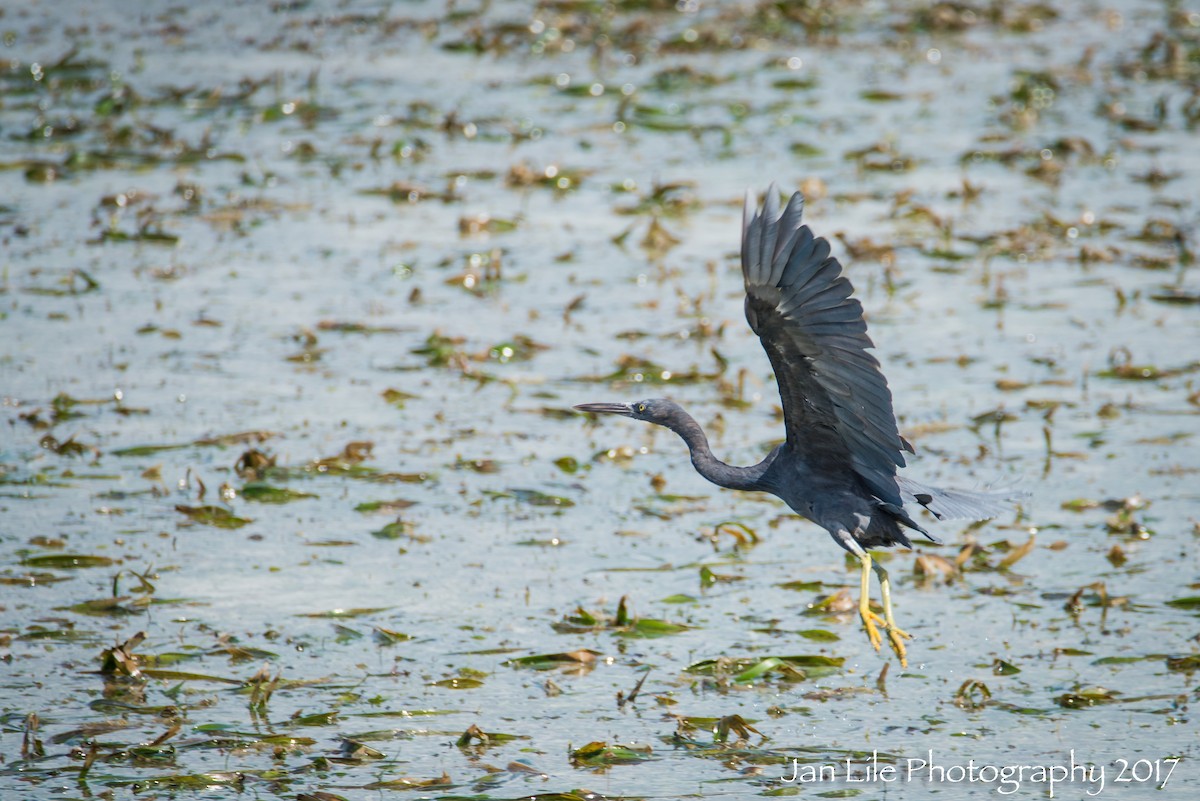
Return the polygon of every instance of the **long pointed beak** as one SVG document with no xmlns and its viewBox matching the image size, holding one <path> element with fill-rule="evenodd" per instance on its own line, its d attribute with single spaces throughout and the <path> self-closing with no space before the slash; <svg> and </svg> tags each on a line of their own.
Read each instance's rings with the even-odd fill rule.
<svg viewBox="0 0 1200 801">
<path fill-rule="evenodd" d="M 632 416 L 632 405 L 624 403 L 600 402 L 598 403 L 588 403 L 576 405 L 572 408 L 582 412 L 604 414 L 617 414 L 625 416 Z"/>
</svg>

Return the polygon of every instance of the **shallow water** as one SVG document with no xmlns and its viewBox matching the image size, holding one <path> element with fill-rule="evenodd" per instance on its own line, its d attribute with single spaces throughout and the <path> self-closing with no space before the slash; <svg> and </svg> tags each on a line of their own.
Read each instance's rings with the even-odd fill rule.
<svg viewBox="0 0 1200 801">
<path fill-rule="evenodd" d="M 727 797 L 790 795 L 878 798 L 914 783 L 933 796 L 984 798 L 1009 790 L 1073 798 L 1159 784 L 1174 798 L 1196 780 L 1196 501 L 1200 289 L 1194 272 L 1200 15 L 1150 3 L 964 6 L 825 2 L 786 18 L 774 5 L 566 4 L 442 6 L 199 5 L 132 15 L 122 3 L 91 4 L 66 21 L 55 4 L 32 4 L 4 15 L 0 313 L 0 651 L 4 658 L 0 784 L 41 798 L 368 796 L 399 789 L 414 798 Z M 773 181 L 808 194 L 806 220 L 833 243 L 866 308 L 903 431 L 919 449 L 906 474 L 938 484 L 1016 486 L 1032 494 L 1011 516 L 979 525 L 931 524 L 942 543 L 887 555 L 900 623 L 914 635 L 907 669 L 870 649 L 854 615 L 820 606 L 858 576 L 825 534 L 771 498 L 720 491 L 694 475 L 674 434 L 619 419 L 592 422 L 568 411 L 573 403 L 669 395 L 691 409 L 729 462 L 756 462 L 782 433 L 768 362 L 744 321 L 736 253 L 742 191 Z M 829 782 L 785 782 L 808 765 Z M 1073 760 L 1093 770 L 1050 784 Z M 806 656 L 768 671 L 759 659 Z M 272 463 L 246 468 L 252 449 Z"/>
</svg>

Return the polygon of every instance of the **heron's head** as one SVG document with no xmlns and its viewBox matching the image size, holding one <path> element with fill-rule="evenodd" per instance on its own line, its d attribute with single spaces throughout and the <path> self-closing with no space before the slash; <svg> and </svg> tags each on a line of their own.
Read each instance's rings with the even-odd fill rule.
<svg viewBox="0 0 1200 801">
<path fill-rule="evenodd" d="M 602 414 L 616 414 L 660 425 L 666 425 L 680 412 L 680 407 L 672 401 L 660 398 L 643 400 L 631 403 L 609 402 L 580 404 L 573 407 L 577 410 L 583 412 Z"/>
</svg>

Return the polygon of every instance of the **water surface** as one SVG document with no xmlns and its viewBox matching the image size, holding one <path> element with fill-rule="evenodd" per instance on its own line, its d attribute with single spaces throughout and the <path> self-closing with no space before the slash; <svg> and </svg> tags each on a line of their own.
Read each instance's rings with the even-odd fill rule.
<svg viewBox="0 0 1200 801">
<path fill-rule="evenodd" d="M 1182 756 L 1163 793 L 1174 798 L 1195 780 L 1197 458 L 1200 285 L 1194 275 L 1200 15 L 1159 3 L 950 5 L 584 3 L 355 6 L 315 3 L 154 8 L 93 2 L 65 20 L 57 4 L 32 4 L 5 13 L 0 388 L 0 600 L 4 761 L 0 784 L 42 798 L 381 796 L 476 798 L 882 797 L 912 783 L 931 796 L 992 798 L 1024 767 L 1019 794 L 1147 793 Z M 1032 496 L 1009 516 L 982 524 L 936 523 L 940 544 L 888 555 L 900 623 L 915 636 L 907 669 L 872 650 L 838 593 L 855 591 L 858 574 L 824 533 L 771 498 L 720 491 L 694 475 L 674 434 L 616 418 L 597 425 L 569 411 L 575 402 L 669 396 L 690 408 L 727 461 L 754 463 L 783 435 L 769 363 L 744 322 L 736 252 L 743 191 L 804 189 L 809 223 L 832 241 L 866 308 L 903 431 L 919 449 L 907 473 L 936 484 L 1021 486 Z M 1091 768 L 1051 787 L 1050 776 L 1073 762 Z"/>
</svg>

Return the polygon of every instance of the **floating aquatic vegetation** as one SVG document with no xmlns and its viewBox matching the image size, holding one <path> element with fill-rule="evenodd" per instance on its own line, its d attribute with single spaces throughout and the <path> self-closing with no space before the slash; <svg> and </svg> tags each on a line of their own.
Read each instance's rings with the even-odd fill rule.
<svg viewBox="0 0 1200 801">
<path fill-rule="evenodd" d="M 384 197 L 397 204 L 414 204 L 429 200 L 434 200 L 446 203 L 452 202 L 458 199 L 452 192 L 437 192 L 427 187 L 402 181 L 398 181 L 386 187 L 362 190 L 362 195 Z"/>
<path fill-rule="evenodd" d="M 412 349 L 411 353 L 426 357 L 427 366 L 436 367 L 456 366 L 463 370 L 466 355 L 457 347 L 465 341 L 462 337 L 447 337 L 435 331 L 427 337 L 424 344 L 420 348 Z"/>
<path fill-rule="evenodd" d="M 428 682 L 428 686 L 457 690 L 469 690 L 478 688 L 484 686 L 484 682 L 480 678 L 469 675 L 451 676 L 437 681 Z"/>
<path fill-rule="evenodd" d="M 914 574 L 926 581 L 939 577 L 944 578 L 948 584 L 961 574 L 963 565 L 970 552 L 965 548 L 959 551 L 961 559 L 951 560 L 937 554 L 919 553 L 914 557 Z"/>
<path fill-rule="evenodd" d="M 722 535 L 728 535 L 733 539 L 735 548 L 745 548 L 758 544 L 759 538 L 755 530 L 746 524 L 735 521 L 725 521 L 715 525 L 706 532 L 701 533 L 701 537 L 708 540 L 717 548 Z M 707 499 L 690 496 L 666 496 L 673 500 L 693 501 Z"/>
<path fill-rule="evenodd" d="M 825 151 L 821 148 L 808 142 L 801 141 L 797 141 L 789 144 L 789 149 L 794 156 L 801 159 L 805 159 L 816 158 L 824 155 Z"/>
<path fill-rule="evenodd" d="M 99 451 L 93 446 L 88 446 L 75 441 L 74 435 L 61 442 L 50 434 L 46 434 L 39 439 L 39 447 L 61 456 L 81 456 L 89 454 L 96 455 Z"/>
<path fill-rule="evenodd" d="M 702 565 L 698 572 L 699 583 L 702 590 L 709 588 L 717 584 L 738 582 L 747 579 L 742 575 L 727 574 L 714 572 L 708 565 Z"/>
<path fill-rule="evenodd" d="M 1037 123 L 1042 113 L 1053 107 L 1061 88 L 1058 78 L 1047 70 L 1015 70 L 1007 98 L 997 98 L 997 105 L 1000 110 L 1000 119 L 1012 127 L 1020 129 L 1030 127 Z"/>
<path fill-rule="evenodd" d="M 527 161 L 512 165 L 505 179 L 506 185 L 516 188 L 537 187 L 551 189 L 563 193 L 577 189 L 592 171 L 584 169 L 563 167 L 556 164 L 551 164 L 539 169 L 532 167 Z"/>
<path fill-rule="evenodd" d="M 355 511 L 362 513 L 378 513 L 391 514 L 406 510 L 416 505 L 419 502 L 406 499 L 395 499 L 391 500 L 372 501 L 361 503 L 354 507 Z"/>
<path fill-rule="evenodd" d="M 520 222 L 519 218 L 515 219 L 509 219 L 494 217 L 485 213 L 472 216 L 460 216 L 458 224 L 460 234 L 464 236 L 472 236 L 484 234 L 490 234 L 507 233 L 516 230 Z"/>
<path fill-rule="evenodd" d="M 444 773 L 440 776 L 428 779 L 417 779 L 406 777 L 370 782 L 361 787 L 365 790 L 409 790 L 413 789 L 436 790 L 450 790 L 457 786 L 448 774 Z"/>
<path fill-rule="evenodd" d="M 681 217 L 700 208 L 701 204 L 696 194 L 694 184 L 690 182 L 657 183 L 656 181 L 647 193 L 639 195 L 635 204 L 618 207 L 617 214 L 636 215 L 647 214 L 656 219 L 663 216 L 670 217 Z M 626 191 L 622 185 L 621 190 Z"/>
<path fill-rule="evenodd" d="M 379 626 L 374 626 L 373 631 L 376 642 L 382 645 L 393 645 L 413 639 L 411 635 Z"/>
<path fill-rule="evenodd" d="M 30 571 L 16 576 L 0 576 L 0 585 L 8 586 L 35 587 L 41 585 L 47 585 L 70 580 L 69 576 L 46 572 L 38 572 Z"/>
<path fill-rule="evenodd" d="M 388 403 L 402 410 L 408 401 L 418 399 L 419 396 L 392 388 L 390 388 L 381 393 L 381 397 Z"/>
<path fill-rule="evenodd" d="M 559 537 L 550 537 L 546 538 L 531 538 L 518 541 L 517 545 L 529 547 L 554 548 L 558 548 L 567 544 L 567 541 Z"/>
<path fill-rule="evenodd" d="M 60 278 L 57 286 L 26 286 L 23 291 L 30 294 L 55 297 L 76 296 L 95 292 L 101 289 L 101 284 L 86 271 L 79 268 L 72 268 L 64 277 Z"/>
<path fill-rule="evenodd" d="M 1084 599 L 1087 595 L 1089 605 L 1106 610 L 1113 607 L 1129 605 L 1129 598 L 1120 596 L 1110 596 L 1104 582 L 1094 582 L 1080 588 L 1070 596 L 1064 605 L 1064 609 L 1077 616 L 1084 608 Z"/>
<path fill-rule="evenodd" d="M 911 16 L 903 26 L 897 26 L 902 30 L 912 32 L 962 32 L 978 25 L 984 25 L 994 20 L 997 13 L 996 7 L 985 8 L 967 3 L 941 1 L 914 9 Z"/>
<path fill-rule="evenodd" d="M 105 674 L 112 674 L 128 676 L 134 678 L 140 677 L 141 673 L 138 663 L 138 658 L 134 653 L 135 649 L 145 641 L 147 635 L 143 632 L 138 632 L 123 643 L 106 650 L 100 654 L 101 664 L 100 673 Z"/>
<path fill-rule="evenodd" d="M 776 586 L 786 590 L 807 592 L 818 591 L 827 585 L 820 581 L 811 581 L 798 580 L 782 583 Z"/>
<path fill-rule="evenodd" d="M 145 613 L 147 607 L 155 602 L 148 596 L 142 596 L 135 598 L 131 596 L 114 596 L 86 601 L 68 607 L 69 611 L 79 614 L 94 616 L 122 617 Z"/>
<path fill-rule="evenodd" d="M 335 609 L 323 612 L 307 613 L 302 614 L 303 617 L 316 618 L 327 618 L 336 619 L 360 617 L 372 615 L 382 612 L 389 611 L 392 607 L 371 607 L 367 608 L 358 607 L 346 609 Z"/>
<path fill-rule="evenodd" d="M 414 522 L 397 519 L 372 532 L 372 536 L 378 539 L 390 540 L 405 539 L 420 543 L 427 543 L 431 541 L 430 536 L 417 534 Z"/>
<path fill-rule="evenodd" d="M 649 745 L 641 746 L 628 746 L 600 741 L 594 741 L 570 752 L 570 763 L 577 767 L 605 770 L 615 765 L 637 764 L 653 758 L 653 750 Z"/>
<path fill-rule="evenodd" d="M 1195 305 L 1200 304 L 1200 291 L 1191 291 L 1176 287 L 1169 287 L 1164 291 L 1150 295 L 1151 299 L 1161 303 L 1181 305 Z"/>
<path fill-rule="evenodd" d="M 257 444 L 280 435 L 274 432 L 260 430 L 239 432 L 232 434 L 202 438 L 186 443 L 134 446 L 116 449 L 110 452 L 115 456 L 142 456 L 151 455 L 165 451 L 177 450 L 192 447 L 227 447 L 233 445 L 251 443 Z"/>
<path fill-rule="evenodd" d="M 992 665 L 992 671 L 994 675 L 1003 676 L 1015 675 L 1021 672 L 1020 668 L 1005 660 L 997 658 Z"/>
<path fill-rule="evenodd" d="M 316 498 L 317 495 L 287 488 L 274 486 L 255 480 L 244 485 L 240 491 L 240 495 L 246 500 L 264 503 L 273 503 L 277 504 L 288 503 L 298 500 Z"/>
<path fill-rule="evenodd" d="M 453 463 L 452 468 L 456 470 L 466 470 L 481 474 L 494 474 L 500 472 L 502 464 L 491 458 L 478 458 L 474 459 L 464 458 L 460 456 Z"/>
<path fill-rule="evenodd" d="M 891 141 L 883 141 L 864 148 L 848 151 L 842 155 L 845 159 L 856 163 L 860 169 L 867 171 L 906 172 L 917 166 L 917 162 L 913 157 L 907 156 L 897 151 L 896 146 Z"/>
<path fill-rule="evenodd" d="M 1068 709 L 1079 709 L 1122 702 L 1121 693 L 1098 687 L 1094 687 L 1059 695 L 1054 700 L 1058 706 Z"/>
<path fill-rule="evenodd" d="M 690 664 L 684 671 L 690 674 L 709 677 L 737 684 L 749 684 L 765 678 L 774 678 L 788 682 L 798 682 L 835 673 L 844 663 L 844 658 L 819 655 L 794 655 L 790 656 L 746 657 L 724 657 L 703 660 Z"/>
<path fill-rule="evenodd" d="M 1105 528 L 1108 533 L 1122 535 L 1135 540 L 1145 540 L 1154 535 L 1154 531 L 1135 516 L 1133 508 L 1122 508 L 1105 520 Z"/>
<path fill-rule="evenodd" d="M 76 642 L 91 643 L 98 641 L 97 632 L 91 631 L 76 629 L 73 623 L 68 621 L 59 621 L 60 627 L 53 627 L 34 624 L 27 626 L 26 630 L 14 638 L 19 641 L 28 642 L 51 642 L 72 643 Z"/>
<path fill-rule="evenodd" d="M 1035 548 L 1036 538 L 1032 533 L 1028 540 L 1024 543 L 1014 547 L 1006 541 L 1007 551 L 1006 555 L 1000 560 L 995 569 L 1001 571 L 1007 570 L 1011 568 L 1019 561 L 1031 553 Z"/>
<path fill-rule="evenodd" d="M 101 232 L 96 242 L 100 243 L 115 242 L 132 242 L 174 246 L 178 244 L 181 238 L 177 235 L 172 234 L 150 224 L 146 224 L 131 232 L 111 228 Z"/>
<path fill-rule="evenodd" d="M 234 470 L 239 476 L 250 481 L 261 481 L 275 468 L 276 458 L 256 449 L 252 448 L 244 452 L 235 463 Z"/>
<path fill-rule="evenodd" d="M 764 742 L 767 738 L 752 725 L 739 715 L 733 714 L 718 719 L 712 727 L 715 742 L 722 743 L 727 742 L 731 733 L 735 735 L 738 741 L 745 741 L 749 739 L 751 734 L 758 735 Z"/>
<path fill-rule="evenodd" d="M 408 139 L 399 139 L 392 144 L 390 151 L 392 157 L 398 161 L 409 161 L 418 162 L 422 161 L 432 153 L 432 147 L 429 142 L 419 136 Z"/>
<path fill-rule="evenodd" d="M 1168 670 L 1175 672 L 1182 672 L 1190 674 L 1200 670 L 1200 655 L 1196 654 L 1167 657 L 1165 663 Z"/>
<path fill-rule="evenodd" d="M 1134 511 L 1145 508 L 1148 504 L 1146 500 L 1138 495 L 1122 498 L 1113 498 L 1101 500 L 1082 498 L 1074 499 L 1062 502 L 1061 509 L 1079 512 L 1095 509 L 1102 509 L 1113 512 L 1122 511 Z"/>
<path fill-rule="evenodd" d="M 182 514 L 192 523 L 226 529 L 236 529 L 253 522 L 251 519 L 239 517 L 226 508 L 213 505 L 193 506 L 178 504 L 174 509 Z"/>
<path fill-rule="evenodd" d="M 290 118 L 294 118 L 306 126 L 311 126 L 318 122 L 333 120 L 337 118 L 338 112 L 335 108 L 321 105 L 307 100 L 286 100 L 269 105 L 261 110 L 261 121 L 266 122 L 276 122 Z"/>
<path fill-rule="evenodd" d="M 26 567 L 39 568 L 74 569 L 79 568 L 106 567 L 118 563 L 114 558 L 98 555 L 92 555 L 64 553 L 60 554 L 46 554 L 27 556 L 20 560 L 20 564 Z"/>
<path fill-rule="evenodd" d="M 645 233 L 639 244 L 653 260 L 660 259 L 681 242 L 681 240 L 665 228 L 657 217 L 652 217 Z"/>
<path fill-rule="evenodd" d="M 973 711 L 982 709 L 992 703 L 992 693 L 986 684 L 977 680 L 971 679 L 962 683 L 956 691 L 953 700 L 954 704 L 960 708 Z"/>
<path fill-rule="evenodd" d="M 153 791 L 176 792 L 200 792 L 209 791 L 215 788 L 230 788 L 239 791 L 244 788 L 247 777 L 255 774 L 239 771 L 237 772 L 212 772 L 188 774 L 158 775 L 135 781 L 130 781 L 126 784 L 135 785 L 139 792 Z M 114 782 L 114 786 L 119 786 L 120 782 Z"/>
<path fill-rule="evenodd" d="M 1015 543 L 1007 539 L 996 541 L 984 546 L 974 541 L 966 542 L 952 561 L 933 555 L 922 554 L 916 561 L 915 568 L 919 575 L 932 576 L 940 573 L 952 578 L 964 572 L 1005 572 L 1034 551 L 1036 544 L 1036 535 L 1031 531 L 1029 539 L 1022 543 Z M 992 558 L 993 554 L 1004 554 L 997 562 L 993 563 Z"/>
<path fill-rule="evenodd" d="M 379 325 L 340 320 L 322 320 L 316 326 L 317 330 L 339 333 L 372 335 L 385 334 L 398 334 L 407 332 L 409 329 L 399 326 Z"/>
<path fill-rule="evenodd" d="M 485 252 L 475 252 L 464 255 L 465 270 L 444 280 L 446 284 L 461 287 L 475 295 L 481 297 L 500 286 L 503 276 L 504 251 L 497 247 Z"/>
<path fill-rule="evenodd" d="M 371 458 L 374 446 L 374 441 L 349 441 L 343 448 L 341 452 L 333 456 L 316 460 L 313 465 L 318 472 L 336 471 L 345 472 L 357 466 Z"/>
<path fill-rule="evenodd" d="M 563 472 L 569 474 L 573 474 L 577 472 L 580 466 L 578 460 L 572 456 L 564 456 L 554 460 L 554 465 Z"/>
<path fill-rule="evenodd" d="M 520 334 L 516 334 L 511 339 L 492 346 L 487 351 L 487 359 L 503 364 L 513 362 L 527 361 L 533 358 L 537 353 L 549 350 L 550 346 L 535 341 L 530 337 Z M 483 357 L 476 357 L 479 361 Z"/>
<path fill-rule="evenodd" d="M 574 614 L 564 616 L 563 620 L 551 624 L 552 628 L 560 634 L 607 631 L 611 632 L 618 636 L 633 638 L 656 638 L 686 631 L 691 627 L 654 618 L 644 618 L 630 615 L 627 608 L 627 599 L 623 596 L 620 600 L 614 615 L 590 612 L 578 606 Z"/>
<path fill-rule="evenodd" d="M 566 497 L 549 494 L 536 489 L 519 489 L 511 488 L 504 491 L 485 491 L 486 496 L 495 499 L 512 499 L 524 504 L 537 507 L 569 508 L 575 505 L 574 501 Z"/>
<path fill-rule="evenodd" d="M 717 86 L 728 82 L 730 78 L 724 78 L 690 64 L 682 64 L 657 70 L 643 88 L 671 95 L 694 89 L 705 89 Z"/>
<path fill-rule="evenodd" d="M 866 90 L 859 93 L 860 98 L 869 102 L 881 103 L 899 101 L 904 99 L 904 95 L 900 93 L 884 90 Z"/>
<path fill-rule="evenodd" d="M 476 724 L 471 724 L 463 732 L 456 741 L 456 746 L 460 748 L 470 748 L 474 749 L 480 747 L 486 748 L 497 746 L 516 741 L 531 739 L 527 736 L 500 732 L 485 732 Z"/>
<path fill-rule="evenodd" d="M 1155 365 L 1141 364 L 1134 364 L 1132 354 L 1125 348 L 1116 348 L 1109 354 L 1109 369 L 1097 372 L 1099 377 L 1139 381 L 1157 381 L 1163 379 L 1176 377 L 1200 371 L 1200 361 L 1195 361 L 1173 368 L 1161 368 Z"/>
<path fill-rule="evenodd" d="M 858 601 L 853 599 L 848 591 L 843 588 L 832 593 L 818 598 L 807 605 L 802 614 L 809 615 L 834 615 L 843 614 L 858 608 Z"/>
<path fill-rule="evenodd" d="M 564 672 L 583 672 L 591 669 L 602 655 L 598 652 L 588 649 L 581 649 L 576 651 L 533 655 L 513 658 L 505 661 L 503 665 L 516 668 L 526 668 L 540 671 L 553 670 L 560 670 Z"/>
<path fill-rule="evenodd" d="M 343 738 L 339 746 L 340 759 L 347 763 L 362 763 L 368 760 L 374 760 L 383 759 L 387 756 L 384 752 L 350 738 Z"/>
</svg>

